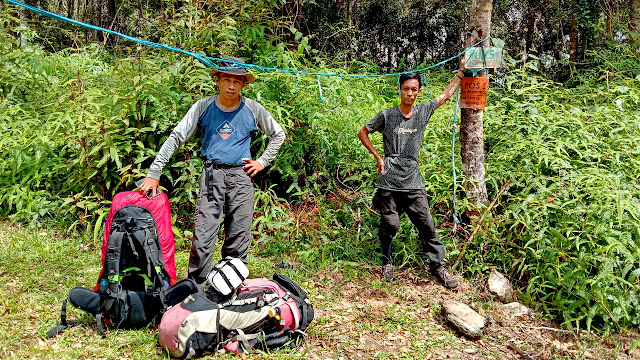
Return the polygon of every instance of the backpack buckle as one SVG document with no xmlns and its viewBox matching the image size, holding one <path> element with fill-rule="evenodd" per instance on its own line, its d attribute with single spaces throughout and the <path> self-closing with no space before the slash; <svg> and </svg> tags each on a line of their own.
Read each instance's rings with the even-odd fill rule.
<svg viewBox="0 0 640 360">
<path fill-rule="evenodd" d="M 135 220 L 136 219 L 132 217 L 128 217 L 125 221 L 125 225 L 127 229 L 131 229 L 135 227 L 136 224 Z"/>
</svg>

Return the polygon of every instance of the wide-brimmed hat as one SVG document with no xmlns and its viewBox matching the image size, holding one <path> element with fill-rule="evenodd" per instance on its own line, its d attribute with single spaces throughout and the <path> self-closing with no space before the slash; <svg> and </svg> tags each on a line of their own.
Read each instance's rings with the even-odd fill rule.
<svg viewBox="0 0 640 360">
<path fill-rule="evenodd" d="M 210 73 L 211 77 L 218 73 L 225 73 L 237 75 L 241 75 L 245 76 L 247 82 L 251 83 L 255 81 L 254 75 L 248 71 L 246 67 L 244 67 L 245 62 L 242 59 L 234 57 L 226 57 L 222 59 L 227 61 L 219 62 L 219 69 L 213 69 Z"/>
</svg>

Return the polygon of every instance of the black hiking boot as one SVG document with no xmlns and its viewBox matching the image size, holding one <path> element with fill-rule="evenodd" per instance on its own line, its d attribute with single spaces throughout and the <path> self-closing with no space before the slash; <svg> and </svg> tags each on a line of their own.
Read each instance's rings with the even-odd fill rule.
<svg viewBox="0 0 640 360">
<path fill-rule="evenodd" d="M 382 266 L 382 272 L 383 280 L 387 282 L 392 282 L 394 279 L 394 268 L 392 264 L 387 264 Z"/>
<path fill-rule="evenodd" d="M 457 280 L 452 276 L 444 266 L 439 266 L 434 272 L 443 283 L 445 287 L 451 289 L 455 289 L 457 288 L 459 284 Z"/>
</svg>

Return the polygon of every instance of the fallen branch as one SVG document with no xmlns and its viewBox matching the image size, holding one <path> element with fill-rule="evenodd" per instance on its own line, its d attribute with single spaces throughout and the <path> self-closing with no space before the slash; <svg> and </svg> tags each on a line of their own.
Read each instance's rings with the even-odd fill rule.
<svg viewBox="0 0 640 360">
<path fill-rule="evenodd" d="M 496 203 L 498 199 L 503 193 L 511 182 L 513 179 L 509 179 L 503 186 L 498 193 L 494 198 L 489 207 L 485 210 L 477 224 L 474 230 L 467 240 L 462 250 L 461 250 L 452 267 L 452 270 L 455 270 L 462 256 L 466 249 L 472 241 L 475 235 L 479 230 L 484 219 L 487 213 L 489 213 Z"/>
<path fill-rule="evenodd" d="M 518 348 L 514 345 L 510 343 L 507 346 L 507 348 L 511 350 L 516 352 L 519 355 L 525 360 L 534 360 L 534 358 L 530 356 L 523 351 Z"/>
</svg>

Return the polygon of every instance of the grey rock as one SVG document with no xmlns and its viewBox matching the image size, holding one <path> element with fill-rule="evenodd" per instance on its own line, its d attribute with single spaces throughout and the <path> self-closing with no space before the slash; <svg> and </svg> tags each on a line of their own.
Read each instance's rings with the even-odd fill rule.
<svg viewBox="0 0 640 360">
<path fill-rule="evenodd" d="M 482 336 L 484 327 L 486 322 L 485 318 L 463 303 L 456 301 L 446 301 L 442 303 L 442 305 L 445 312 L 447 320 L 463 335 L 471 339 L 476 339 Z"/>
<path fill-rule="evenodd" d="M 494 269 L 491 269 L 491 273 L 488 280 L 488 285 L 490 292 L 496 296 L 501 302 L 506 303 L 513 301 L 514 297 L 514 292 L 508 279 L 502 274 Z"/>
</svg>

